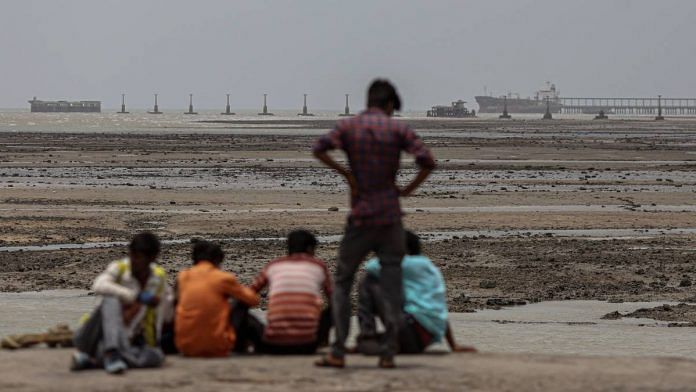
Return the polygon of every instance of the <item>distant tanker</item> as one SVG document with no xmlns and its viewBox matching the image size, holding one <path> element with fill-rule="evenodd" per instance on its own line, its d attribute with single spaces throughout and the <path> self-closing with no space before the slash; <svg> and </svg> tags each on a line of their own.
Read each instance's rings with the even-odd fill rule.
<svg viewBox="0 0 696 392">
<path fill-rule="evenodd" d="M 97 113 L 101 112 L 101 101 L 77 101 L 73 102 L 65 101 L 46 101 L 38 100 L 35 96 L 32 100 L 28 101 L 31 106 L 31 112 L 88 112 Z"/>
<path fill-rule="evenodd" d="M 507 97 L 477 96 L 475 98 L 479 106 L 479 113 L 503 113 L 504 105 L 507 100 L 507 111 L 510 113 L 546 113 L 547 99 L 549 100 L 549 108 L 552 113 L 560 113 L 562 106 L 559 99 L 559 92 L 554 84 L 546 81 L 546 87 L 536 92 L 534 98 L 527 98 L 525 99 L 517 97 L 513 98 L 510 93 Z"/>
</svg>

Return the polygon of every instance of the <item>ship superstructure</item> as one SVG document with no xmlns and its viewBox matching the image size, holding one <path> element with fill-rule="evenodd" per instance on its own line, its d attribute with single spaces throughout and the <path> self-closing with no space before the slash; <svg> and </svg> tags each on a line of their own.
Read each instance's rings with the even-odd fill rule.
<svg viewBox="0 0 696 392">
<path fill-rule="evenodd" d="M 46 101 L 38 100 L 35 96 L 32 100 L 28 101 L 31 106 L 31 112 L 90 112 L 97 113 L 101 112 L 101 101 Z"/>
</svg>

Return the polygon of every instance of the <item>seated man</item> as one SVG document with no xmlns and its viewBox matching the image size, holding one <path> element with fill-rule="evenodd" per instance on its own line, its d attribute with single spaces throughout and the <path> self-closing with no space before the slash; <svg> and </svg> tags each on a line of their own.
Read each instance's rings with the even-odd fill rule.
<svg viewBox="0 0 696 392">
<path fill-rule="evenodd" d="M 251 288 L 258 292 L 268 285 L 268 296 L 267 323 L 265 327 L 253 317 L 248 317 L 251 330 L 249 338 L 254 344 L 255 352 L 271 354 L 313 354 L 319 346 L 327 344 L 331 321 L 331 316 L 328 308 L 322 311 L 322 302 L 321 291 L 330 299 L 332 291 L 332 282 L 327 268 L 324 262 L 314 257 L 317 240 L 309 231 L 298 230 L 290 233 L 287 241 L 288 255 L 270 262 L 258 276 Z"/>
<path fill-rule="evenodd" d="M 399 325 L 399 353 L 406 354 L 422 353 L 430 344 L 441 341 L 444 336 L 453 352 L 475 352 L 475 348 L 458 346 L 454 338 L 448 320 L 444 280 L 439 270 L 428 257 L 421 255 L 420 239 L 412 232 L 406 231 L 407 256 L 401 261 L 404 296 L 404 306 Z M 384 308 L 379 280 L 380 266 L 378 259 L 372 259 L 366 265 L 366 275 L 360 286 L 359 293 L 358 318 L 361 331 L 358 340 L 357 351 L 367 354 L 377 354 L 377 344 L 378 336 L 374 317 L 382 314 Z"/>
<path fill-rule="evenodd" d="M 163 363 L 164 355 L 158 347 L 162 324 L 165 319 L 171 317 L 171 293 L 167 285 L 165 271 L 155 263 L 160 251 L 160 242 L 154 234 L 144 231 L 133 238 L 129 246 L 129 257 L 122 260 L 111 263 L 103 273 L 97 277 L 93 285 L 93 290 L 100 298 L 99 304 L 80 328 L 75 332 L 74 343 L 77 349 L 72 358 L 72 370 L 80 370 L 102 365 L 107 372 L 113 374 L 123 373 L 127 368 L 158 367 Z"/>
<path fill-rule="evenodd" d="M 193 267 L 179 273 L 177 283 L 177 297 L 176 316 L 174 325 L 176 347 L 184 356 L 201 357 L 223 357 L 229 355 L 236 343 L 236 335 L 233 324 L 230 300 L 235 300 L 248 306 L 257 306 L 259 298 L 256 292 L 238 282 L 234 274 L 222 271 L 220 266 L 225 256 L 220 246 L 206 241 L 199 241 L 194 244 L 192 253 Z"/>
</svg>

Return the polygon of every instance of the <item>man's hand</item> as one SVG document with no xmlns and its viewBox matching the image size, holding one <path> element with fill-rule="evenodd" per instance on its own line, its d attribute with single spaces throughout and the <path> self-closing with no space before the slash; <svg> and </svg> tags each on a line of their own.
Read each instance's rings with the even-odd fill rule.
<svg viewBox="0 0 696 392">
<path fill-rule="evenodd" d="M 137 302 L 144 305 L 152 307 L 156 307 L 159 303 L 160 302 L 160 298 L 156 295 L 150 292 L 144 291 L 138 295 Z"/>
<path fill-rule="evenodd" d="M 350 172 L 345 172 L 345 177 L 348 183 L 350 190 L 352 199 L 357 197 L 359 193 L 358 188 L 358 184 L 357 180 L 354 175 Z"/>
<path fill-rule="evenodd" d="M 122 314 L 123 320 L 125 325 L 129 325 L 138 313 L 142 305 L 136 302 L 131 304 L 124 304 L 122 310 Z"/>
<path fill-rule="evenodd" d="M 316 158 L 327 166 L 335 170 L 341 175 L 346 178 L 351 192 L 351 196 L 354 198 L 358 196 L 358 185 L 357 180 L 353 174 L 343 166 L 336 162 L 328 153 L 324 152 L 318 152 L 314 154 Z"/>
<path fill-rule="evenodd" d="M 408 197 L 425 181 L 432 171 L 432 169 L 422 168 L 412 182 L 405 187 L 400 190 L 400 197 Z"/>
</svg>

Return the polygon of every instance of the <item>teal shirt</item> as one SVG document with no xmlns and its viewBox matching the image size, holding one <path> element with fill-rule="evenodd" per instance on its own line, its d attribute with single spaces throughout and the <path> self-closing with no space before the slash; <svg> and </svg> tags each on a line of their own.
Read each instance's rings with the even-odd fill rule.
<svg viewBox="0 0 696 392">
<path fill-rule="evenodd" d="M 440 342 L 446 333 L 448 315 L 444 280 L 440 271 L 429 258 L 421 255 L 411 256 L 404 256 L 402 263 L 403 287 L 405 304 L 404 311 L 413 316 L 420 325 L 432 334 L 435 342 Z M 366 263 L 365 269 L 368 273 L 378 276 L 380 269 L 379 261 L 375 258 Z"/>
</svg>

